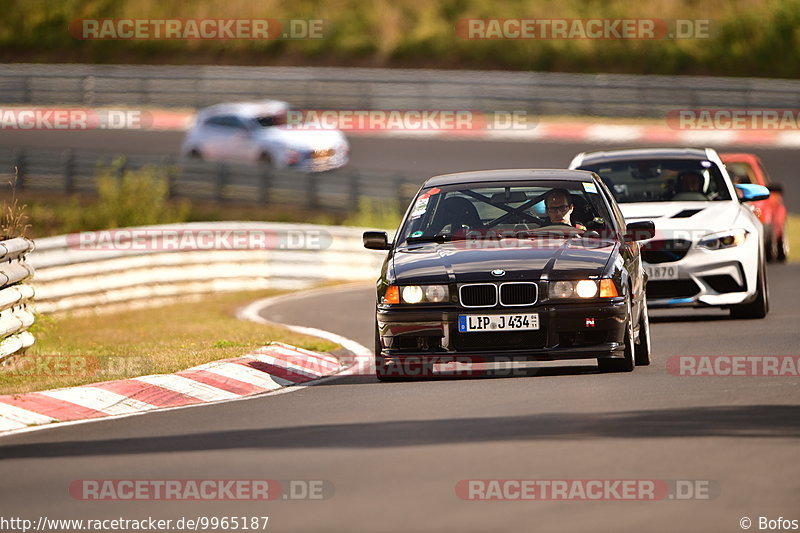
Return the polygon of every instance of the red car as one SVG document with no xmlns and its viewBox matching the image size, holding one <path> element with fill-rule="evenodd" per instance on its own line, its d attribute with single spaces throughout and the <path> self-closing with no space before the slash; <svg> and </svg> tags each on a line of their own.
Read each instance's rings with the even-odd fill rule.
<svg viewBox="0 0 800 533">
<path fill-rule="evenodd" d="M 754 154 L 746 153 L 721 153 L 720 157 L 725 164 L 734 183 L 752 183 L 765 186 L 772 192 L 767 200 L 752 202 L 754 211 L 764 226 L 765 232 L 766 254 L 767 260 L 785 262 L 789 253 L 789 239 L 786 224 L 787 214 L 782 195 L 783 189 L 782 185 L 771 180 L 760 158 Z"/>
</svg>

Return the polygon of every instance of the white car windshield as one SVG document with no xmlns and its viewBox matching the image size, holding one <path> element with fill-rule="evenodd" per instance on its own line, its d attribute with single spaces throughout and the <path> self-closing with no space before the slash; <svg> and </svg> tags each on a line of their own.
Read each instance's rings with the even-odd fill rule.
<svg viewBox="0 0 800 533">
<path fill-rule="evenodd" d="M 656 159 L 654 160 L 626 160 L 606 162 L 595 165 L 584 165 L 579 168 L 597 173 L 611 190 L 619 203 L 674 201 L 714 201 L 731 199 L 725 180 L 715 163 L 704 160 L 676 159 Z"/>
</svg>

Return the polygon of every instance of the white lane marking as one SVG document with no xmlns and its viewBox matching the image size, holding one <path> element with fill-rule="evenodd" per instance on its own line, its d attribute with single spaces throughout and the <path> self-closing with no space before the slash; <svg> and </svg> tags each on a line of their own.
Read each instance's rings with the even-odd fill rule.
<svg viewBox="0 0 800 533">
<path fill-rule="evenodd" d="M 3 403 L 0 403 L 0 430 L 24 428 L 32 424 L 48 424 L 57 420 L 51 417 L 34 412 L 15 406 Z"/>
<path fill-rule="evenodd" d="M 45 396 L 75 404 L 111 415 L 125 414 L 147 410 L 157 409 L 157 406 L 150 404 L 107 390 L 89 386 L 82 386 L 65 389 L 59 389 L 39 392 Z"/>
<path fill-rule="evenodd" d="M 643 129 L 639 126 L 615 125 L 601 125 L 590 125 L 583 134 L 583 140 L 597 142 L 626 142 L 635 141 L 641 139 L 643 135 Z"/>
<path fill-rule="evenodd" d="M 214 401 L 237 398 L 241 396 L 182 376 L 171 374 L 160 374 L 131 378 L 134 380 L 157 386 L 204 401 Z"/>
<path fill-rule="evenodd" d="M 712 145 L 715 144 L 734 144 L 737 142 L 738 132 L 726 130 L 716 130 L 710 131 L 696 130 L 680 131 L 680 141 L 684 144 Z"/>
<path fill-rule="evenodd" d="M 223 377 L 232 379 L 252 385 L 267 390 L 275 390 L 288 384 L 292 384 L 292 382 L 249 367 L 242 363 L 210 363 L 197 368 Z"/>
<path fill-rule="evenodd" d="M 776 139 L 773 145 L 780 147 L 800 147 L 800 132 L 794 131 L 785 131 L 777 134 Z"/>
</svg>

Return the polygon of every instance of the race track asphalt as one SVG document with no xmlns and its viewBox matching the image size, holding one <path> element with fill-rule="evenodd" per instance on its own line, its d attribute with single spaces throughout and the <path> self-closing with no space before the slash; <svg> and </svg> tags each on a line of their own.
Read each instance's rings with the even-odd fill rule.
<svg viewBox="0 0 800 533">
<path fill-rule="evenodd" d="M 732 320 L 722 311 L 652 311 L 653 364 L 629 374 L 598 374 L 593 362 L 543 365 L 517 377 L 379 384 L 372 375 L 342 377 L 287 394 L 64 427 L 0 438 L 0 517 L 51 518 L 170 518 L 208 516 L 271 516 L 268 531 L 570 531 L 740 531 L 739 519 L 760 517 L 799 519 L 800 471 L 797 455 L 800 433 L 800 391 L 797 377 L 679 377 L 666 371 L 669 357 L 684 355 L 798 355 L 800 312 L 800 265 L 774 265 L 768 268 L 773 310 L 765 320 Z M 326 480 L 336 488 L 333 497 L 324 500 L 255 502 L 79 501 L 69 495 L 70 482 L 84 479 L 239 479 Z M 354 142 L 354 165 L 410 166 L 428 173 L 499 166 L 562 166 L 584 146 L 560 143 L 479 143 L 365 139 Z M 457 481 L 470 479 L 632 479 L 709 481 L 714 498 L 679 501 L 464 501 L 455 492 Z M 373 289 L 368 284 L 341 292 L 321 293 L 287 300 L 265 311 L 270 320 L 323 328 L 371 346 Z M 759 150 L 777 178 L 780 170 L 789 182 L 794 151 Z M 155 151 L 169 149 L 167 133 L 150 147 Z M 125 143 L 142 152 L 146 145 Z"/>
</svg>

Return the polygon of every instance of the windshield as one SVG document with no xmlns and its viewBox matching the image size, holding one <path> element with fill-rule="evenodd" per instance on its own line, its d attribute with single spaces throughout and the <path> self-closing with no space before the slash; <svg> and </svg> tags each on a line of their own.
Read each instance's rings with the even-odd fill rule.
<svg viewBox="0 0 800 533">
<path fill-rule="evenodd" d="M 531 238 L 555 234 L 560 236 L 581 235 L 595 231 L 598 235 L 586 234 L 597 237 L 613 233 L 613 225 L 602 196 L 593 182 L 558 181 L 538 183 L 517 182 L 506 184 L 463 184 L 422 190 L 414 201 L 413 206 L 399 234 L 401 243 L 434 242 L 480 238 Z"/>
<path fill-rule="evenodd" d="M 593 171 L 599 175 L 612 192 L 619 203 L 673 201 L 701 201 L 730 200 L 731 198 L 723 177 L 717 166 L 712 162 L 704 160 L 669 159 L 657 160 L 634 160 L 607 162 L 601 164 L 580 166 L 580 169 Z"/>
</svg>

